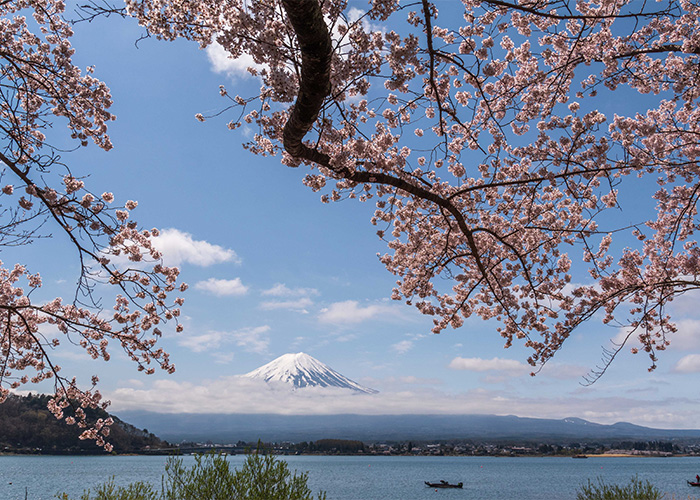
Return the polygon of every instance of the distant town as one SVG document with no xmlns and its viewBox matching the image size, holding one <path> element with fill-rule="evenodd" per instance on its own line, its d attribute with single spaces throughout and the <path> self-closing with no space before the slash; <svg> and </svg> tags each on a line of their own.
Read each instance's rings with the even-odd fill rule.
<svg viewBox="0 0 700 500">
<path fill-rule="evenodd" d="M 656 441 L 621 441 L 608 444 L 582 443 L 551 444 L 547 443 L 531 444 L 445 442 L 425 442 L 365 443 L 356 440 L 324 439 L 312 442 L 288 443 L 257 443 L 240 441 L 235 444 L 217 444 L 210 441 L 205 443 L 184 442 L 170 450 L 185 453 L 204 453 L 212 451 L 233 454 L 241 454 L 255 451 L 259 445 L 262 449 L 281 455 L 372 455 L 401 456 L 569 456 L 576 458 L 584 458 L 590 456 L 647 456 L 660 457 L 700 455 L 700 442 L 679 443 Z"/>
</svg>

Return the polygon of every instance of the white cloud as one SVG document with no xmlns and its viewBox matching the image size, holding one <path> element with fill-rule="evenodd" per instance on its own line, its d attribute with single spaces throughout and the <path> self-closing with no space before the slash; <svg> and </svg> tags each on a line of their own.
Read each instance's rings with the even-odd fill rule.
<svg viewBox="0 0 700 500">
<path fill-rule="evenodd" d="M 414 345 L 414 342 L 410 340 L 404 340 L 390 346 L 393 350 L 399 354 L 404 354 L 412 349 Z"/>
<path fill-rule="evenodd" d="M 170 228 L 163 230 L 158 237 L 153 239 L 153 245 L 162 253 L 164 262 L 170 266 L 178 266 L 184 262 L 204 267 L 223 262 L 230 262 L 241 263 L 237 255 L 233 250 L 224 248 L 218 245 L 215 245 L 203 240 L 194 240 L 191 234 Z"/>
<path fill-rule="evenodd" d="M 443 381 L 439 379 L 435 378 L 424 378 L 413 376 L 401 376 L 403 377 L 392 378 L 388 379 L 385 383 L 406 385 L 413 385 L 434 386 L 443 385 Z"/>
<path fill-rule="evenodd" d="M 260 304 L 260 308 L 264 310 L 270 310 L 283 309 L 300 312 L 306 314 L 310 311 L 307 309 L 314 305 L 314 303 L 310 296 L 320 295 L 317 289 L 311 288 L 289 288 L 283 283 L 276 283 L 272 288 L 262 291 L 260 295 L 281 298 L 286 298 L 289 300 L 275 300 L 265 301 Z"/>
<path fill-rule="evenodd" d="M 348 12 L 348 23 L 353 24 L 361 19 L 361 23 L 363 30 L 368 33 L 375 32 L 386 32 L 386 26 L 376 23 L 370 23 L 366 12 L 356 7 L 352 7 Z"/>
<path fill-rule="evenodd" d="M 679 350 L 684 351 L 700 349 L 700 319 L 685 318 L 674 320 L 678 331 L 668 334 L 667 338 L 670 342 L 669 350 Z M 625 348 L 628 352 L 632 347 L 640 347 L 641 344 L 638 337 L 640 330 L 634 333 L 630 327 L 618 328 L 617 334 L 610 340 L 615 345 L 619 345 L 625 342 Z"/>
<path fill-rule="evenodd" d="M 350 25 L 354 25 L 359 22 L 362 30 L 366 33 L 379 32 L 386 33 L 386 26 L 378 23 L 371 23 L 366 11 L 360 9 L 352 6 L 347 13 L 347 25 L 343 22 L 335 25 L 331 33 L 331 37 L 336 44 L 342 40 L 343 36 L 346 37 L 349 35 L 341 35 L 339 28 L 342 23 L 347 29 Z M 347 57 L 347 52 L 341 49 L 341 53 L 339 55 L 342 57 Z"/>
<path fill-rule="evenodd" d="M 612 342 L 613 347 L 621 345 L 624 343 L 628 350 L 632 346 L 634 346 L 638 344 L 637 336 L 630 327 L 623 327 L 617 329 L 617 333 L 610 339 L 611 344 Z"/>
<path fill-rule="evenodd" d="M 72 362 L 84 362 L 92 359 L 92 355 L 88 354 L 86 350 L 78 346 L 72 350 L 65 349 L 67 343 L 62 344 L 63 349 L 51 354 L 52 358 L 58 358 L 66 360 Z"/>
<path fill-rule="evenodd" d="M 276 283 L 272 288 L 265 290 L 261 293 L 262 295 L 278 297 L 310 296 L 319 294 L 318 290 L 311 288 L 288 288 L 285 284 L 281 283 Z"/>
<path fill-rule="evenodd" d="M 478 358 L 468 358 L 456 357 L 448 364 L 449 368 L 456 370 L 462 370 L 479 372 L 494 371 L 516 373 L 528 373 L 533 370 L 530 366 L 515 360 L 505 359 L 496 357 L 489 360 Z"/>
<path fill-rule="evenodd" d="M 318 317 L 319 321 L 323 323 L 338 324 L 338 325 L 359 323 L 380 317 L 396 316 L 397 312 L 396 308 L 382 304 L 377 304 L 365 306 L 360 306 L 358 302 L 350 300 L 349 301 L 337 302 L 332 304 L 327 308 L 322 309 Z"/>
<path fill-rule="evenodd" d="M 236 278 L 232 280 L 209 278 L 208 280 L 199 282 L 195 284 L 195 289 L 207 292 L 219 296 L 238 296 L 245 295 L 249 288 L 243 284 L 240 278 Z"/>
<path fill-rule="evenodd" d="M 221 364 L 227 364 L 232 363 L 230 362 L 234 360 L 235 354 L 231 352 L 230 353 L 226 353 L 216 352 L 217 353 L 212 353 L 212 357 L 214 358 L 216 363 Z"/>
<path fill-rule="evenodd" d="M 231 336 L 231 332 L 213 331 L 209 331 L 205 333 L 196 335 L 192 334 L 185 334 L 182 339 L 179 340 L 178 344 L 195 352 L 203 352 L 209 350 L 218 348 L 223 343 Z"/>
<path fill-rule="evenodd" d="M 591 372 L 590 368 L 582 365 L 552 362 L 550 361 L 542 367 L 541 375 L 559 380 L 566 379 L 584 379 L 582 378 Z M 528 370 L 532 371 L 535 368 L 528 365 Z"/>
<path fill-rule="evenodd" d="M 355 7 L 352 7 L 348 12 L 348 22 L 352 24 L 353 23 L 359 20 L 362 16 L 366 14 L 365 11 Z"/>
<path fill-rule="evenodd" d="M 268 301 L 260 303 L 260 308 L 264 310 L 269 310 L 284 309 L 308 313 L 307 308 L 311 307 L 314 304 L 312 300 L 307 297 L 303 297 L 297 300 L 277 301 Z"/>
<path fill-rule="evenodd" d="M 198 335 L 186 334 L 177 342 L 182 346 L 196 352 L 214 351 L 224 344 L 234 344 L 249 352 L 264 353 L 266 352 L 270 342 L 267 332 L 271 329 L 268 325 L 258 327 L 246 328 L 230 332 L 224 331 L 210 331 Z"/>
<path fill-rule="evenodd" d="M 679 360 L 674 368 L 674 372 L 687 373 L 696 373 L 700 372 L 700 354 L 691 354 L 685 356 Z"/>
<path fill-rule="evenodd" d="M 669 336 L 670 344 L 669 349 L 677 349 L 685 351 L 700 349 L 700 320 L 694 319 L 685 319 L 676 321 L 678 331 Z M 697 301 L 695 306 L 697 309 Z"/>
<path fill-rule="evenodd" d="M 247 351 L 262 354 L 266 353 L 270 342 L 269 336 L 267 334 L 271 328 L 267 325 L 250 328 L 245 328 L 234 332 L 233 338 L 234 338 L 237 346 L 242 347 Z"/>
<path fill-rule="evenodd" d="M 259 71 L 264 67 L 256 63 L 249 54 L 244 54 L 237 58 L 232 58 L 218 42 L 214 42 L 206 48 L 206 53 L 210 63 L 212 71 L 216 73 L 222 73 L 233 79 L 243 77 L 253 77 L 248 71 L 249 66 L 255 68 Z"/>
<path fill-rule="evenodd" d="M 675 298 L 669 305 L 672 317 L 677 317 L 681 316 L 688 317 L 697 317 L 698 310 L 697 305 L 700 298 L 700 290 L 690 290 Z M 688 278 L 692 280 L 692 277 Z"/>
</svg>

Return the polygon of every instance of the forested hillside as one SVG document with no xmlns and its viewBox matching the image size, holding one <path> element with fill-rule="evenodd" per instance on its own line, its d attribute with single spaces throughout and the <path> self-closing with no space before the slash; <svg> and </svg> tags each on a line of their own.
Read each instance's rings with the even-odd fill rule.
<svg viewBox="0 0 700 500">
<path fill-rule="evenodd" d="M 0 451 L 5 452 L 57 454 L 72 453 L 105 453 L 104 449 L 97 446 L 93 440 L 79 440 L 82 429 L 75 425 L 67 425 L 64 420 L 58 420 L 47 410 L 48 395 L 30 395 L 24 396 L 9 395 L 6 401 L 0 405 Z M 168 443 L 160 439 L 146 429 L 140 430 L 112 415 L 114 422 L 107 440 L 113 447 L 113 453 L 138 453 L 168 447 Z M 86 410 L 87 421 L 92 422 L 99 418 L 105 419 L 110 416 L 105 410 Z M 66 408 L 66 414 L 70 415 L 72 409 Z"/>
</svg>

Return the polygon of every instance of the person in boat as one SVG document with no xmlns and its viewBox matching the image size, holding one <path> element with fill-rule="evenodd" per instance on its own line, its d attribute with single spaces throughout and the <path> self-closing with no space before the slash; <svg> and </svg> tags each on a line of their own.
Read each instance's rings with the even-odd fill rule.
<svg viewBox="0 0 700 500">
<path fill-rule="evenodd" d="M 696 473 L 696 482 L 700 483 L 700 475 L 697 475 Z"/>
</svg>

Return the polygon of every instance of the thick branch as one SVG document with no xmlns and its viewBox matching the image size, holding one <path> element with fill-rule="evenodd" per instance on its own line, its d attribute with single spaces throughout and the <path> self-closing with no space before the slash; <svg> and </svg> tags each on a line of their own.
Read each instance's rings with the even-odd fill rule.
<svg viewBox="0 0 700 500">
<path fill-rule="evenodd" d="M 302 142 L 304 136 L 312 128 L 325 99 L 330 91 L 330 79 L 332 52 L 332 42 L 319 5 L 317 0 L 283 0 L 282 3 L 294 30 L 302 53 L 302 64 L 298 95 L 283 132 L 283 142 L 285 150 L 294 157 L 302 157 L 321 164 L 328 163 L 328 156 L 316 158 L 319 153 L 305 146 Z"/>
<path fill-rule="evenodd" d="M 283 144 L 286 151 L 294 157 L 314 162 L 331 170 L 343 178 L 358 183 L 373 183 L 393 186 L 421 199 L 432 202 L 453 216 L 460 230 L 464 234 L 477 266 L 482 276 L 487 277 L 488 271 L 482 259 L 471 228 L 467 224 L 465 218 L 456 205 L 429 190 L 413 184 L 401 178 L 380 172 L 355 171 L 345 167 L 332 166 L 328 155 L 302 144 L 303 138 L 313 125 L 326 97 L 330 92 L 330 77 L 332 53 L 331 39 L 317 0 L 281 0 L 299 43 L 302 54 L 302 67 L 298 96 L 283 131 Z M 488 284 L 497 300 L 501 300 L 488 279 Z"/>
</svg>

